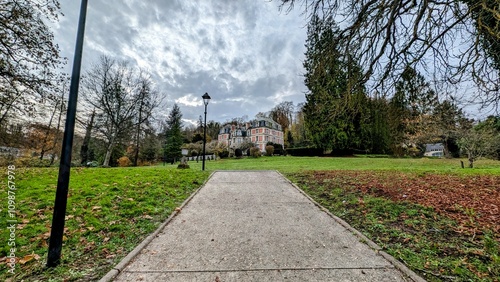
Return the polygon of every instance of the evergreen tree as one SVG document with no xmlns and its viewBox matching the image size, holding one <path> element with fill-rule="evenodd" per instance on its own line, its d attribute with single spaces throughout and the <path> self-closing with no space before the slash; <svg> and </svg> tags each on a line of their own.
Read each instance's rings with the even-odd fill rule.
<svg viewBox="0 0 500 282">
<path fill-rule="evenodd" d="M 390 109 L 389 120 L 394 149 L 403 145 L 422 145 L 426 143 L 433 143 L 439 141 L 436 124 L 433 118 L 433 112 L 438 103 L 437 94 L 431 89 L 430 85 L 420 73 L 411 67 L 407 67 L 403 72 L 395 87 L 396 92 L 390 102 Z"/>
<path fill-rule="evenodd" d="M 166 122 L 166 130 L 165 134 L 166 138 L 166 144 L 164 148 L 164 155 L 169 162 L 176 162 L 182 155 L 181 151 L 181 147 L 183 143 L 182 128 L 182 114 L 177 104 L 174 104 L 173 108 Z"/>
<path fill-rule="evenodd" d="M 445 148 L 444 152 L 447 157 L 459 157 L 459 148 L 457 142 L 463 126 L 468 124 L 467 120 L 462 110 L 455 104 L 453 100 L 445 100 L 439 104 L 434 108 L 433 118 L 436 124 L 437 130 L 437 134 Z"/>
<path fill-rule="evenodd" d="M 388 101 L 384 98 L 376 98 L 372 99 L 368 99 L 366 108 L 363 112 L 364 121 L 361 126 L 362 128 L 362 137 L 361 148 L 367 152 L 377 154 L 385 154 L 389 152 L 390 138 L 390 127 L 389 127 L 387 114 L 388 110 Z"/>
<path fill-rule="evenodd" d="M 288 130 L 286 136 L 287 136 L 286 139 L 286 144 L 289 146 L 287 147 L 292 147 L 294 146 L 294 142 L 293 135 L 291 131 L 292 130 Z"/>
<path fill-rule="evenodd" d="M 406 143 L 405 140 L 405 133 L 406 131 L 405 122 L 410 119 L 409 115 L 409 111 L 407 108 L 407 103 L 404 92 L 400 91 L 396 91 L 395 95 L 390 99 L 389 104 L 388 121 L 390 138 L 391 142 L 390 147 L 394 155 L 398 156 L 400 157 L 404 155 L 403 149 L 402 145 Z"/>
<path fill-rule="evenodd" d="M 161 150 L 161 145 L 160 141 L 158 137 L 155 133 L 153 129 L 149 128 L 147 128 L 144 132 L 144 137 L 141 141 L 141 150 L 139 156 L 139 157 L 142 161 L 153 162 L 155 161 L 160 154 Z"/>
<path fill-rule="evenodd" d="M 305 83 L 309 90 L 306 96 L 306 103 L 303 108 L 305 123 L 312 142 L 316 147 L 325 150 L 345 150 L 359 147 L 361 142 L 361 131 L 362 117 L 361 106 L 366 103 L 365 87 L 360 83 L 361 69 L 352 57 L 339 51 L 338 44 L 343 39 L 337 36 L 339 29 L 334 20 L 330 18 L 323 20 L 316 16 L 311 21 L 308 27 L 308 37 L 306 43 L 306 49 L 304 65 L 306 70 Z"/>
</svg>

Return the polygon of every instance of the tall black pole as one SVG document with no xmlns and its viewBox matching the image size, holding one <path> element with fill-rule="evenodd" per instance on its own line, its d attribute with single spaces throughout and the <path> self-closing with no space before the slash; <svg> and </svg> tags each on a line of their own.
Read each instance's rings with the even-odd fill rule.
<svg viewBox="0 0 500 282">
<path fill-rule="evenodd" d="M 207 103 L 205 103 L 204 121 L 204 131 L 203 148 L 203 152 L 202 167 L 202 171 L 206 170 L 205 169 L 205 155 L 206 137 L 206 121 L 207 107 Z"/>
<path fill-rule="evenodd" d="M 70 176 L 71 156 L 73 142 L 75 122 L 78 93 L 82 55 L 87 5 L 88 0 L 81 0 L 81 6 L 80 13 L 74 58 L 71 81 L 64 135 L 63 139 L 61 156 L 58 179 L 54 208 L 47 260 L 47 267 L 56 267 L 60 262 L 65 221 L 65 217 L 67 202 L 68 189 Z"/>
</svg>

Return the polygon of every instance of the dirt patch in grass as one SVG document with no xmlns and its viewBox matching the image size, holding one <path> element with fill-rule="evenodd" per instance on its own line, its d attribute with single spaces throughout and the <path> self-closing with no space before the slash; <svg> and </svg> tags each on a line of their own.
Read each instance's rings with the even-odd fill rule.
<svg viewBox="0 0 500 282">
<path fill-rule="evenodd" d="M 457 232 L 478 232 L 485 229 L 491 230 L 498 234 L 500 230 L 500 176 L 467 176 L 432 174 L 412 174 L 396 172 L 345 171 L 319 171 L 313 173 L 313 177 L 320 183 L 334 179 L 346 187 L 354 188 L 365 194 L 380 196 L 395 201 L 407 201 L 434 208 L 438 213 L 458 222 Z"/>
<path fill-rule="evenodd" d="M 319 203 L 360 231 L 390 254 L 405 264 L 428 281 L 481 281 L 498 282 L 500 275 L 500 234 L 499 230 L 500 184 L 500 176 L 466 176 L 420 173 L 407 173 L 388 171 L 307 171 L 286 175 L 296 184 Z"/>
</svg>

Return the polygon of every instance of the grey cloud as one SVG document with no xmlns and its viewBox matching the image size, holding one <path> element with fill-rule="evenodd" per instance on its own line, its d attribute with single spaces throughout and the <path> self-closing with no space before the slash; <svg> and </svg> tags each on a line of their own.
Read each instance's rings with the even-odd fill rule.
<svg viewBox="0 0 500 282">
<path fill-rule="evenodd" d="M 158 88 L 167 96 L 165 108 L 170 107 L 176 99 L 190 94 L 197 97 L 208 91 L 213 99 L 209 107 L 209 119 L 224 121 L 229 118 L 247 115 L 251 118 L 258 112 L 270 110 L 278 101 L 269 100 L 269 96 L 279 98 L 287 92 L 285 99 L 299 103 L 304 100 L 303 70 L 301 62 L 304 53 L 305 21 L 298 11 L 285 15 L 279 13 L 276 3 L 265 0 L 213 0 L 195 1 L 170 0 L 166 1 L 140 0 L 123 1 L 89 1 L 83 68 L 87 68 L 104 52 L 111 54 L 118 59 L 128 59 L 132 65 L 141 61 L 149 67 Z M 79 1 L 62 0 L 61 4 L 65 17 L 55 35 L 63 55 L 72 58 L 78 17 Z M 204 109 L 180 104 L 184 118 L 196 121 Z M 91 43 L 100 45 L 104 50 L 90 48 Z"/>
<path fill-rule="evenodd" d="M 231 61 L 231 69 L 233 69 L 239 72 L 243 72 L 253 68 L 255 67 L 254 61 L 256 61 L 250 57 L 246 57 L 244 58 L 242 57 L 238 57 Z"/>
<path fill-rule="evenodd" d="M 204 37 L 207 36 L 207 30 L 205 29 L 200 29 L 197 31 L 197 35 L 200 37 Z"/>
</svg>

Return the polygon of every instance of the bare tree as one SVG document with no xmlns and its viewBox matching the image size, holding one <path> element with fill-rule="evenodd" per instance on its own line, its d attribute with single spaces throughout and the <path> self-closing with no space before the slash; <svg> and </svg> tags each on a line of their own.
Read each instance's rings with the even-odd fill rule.
<svg viewBox="0 0 500 282">
<path fill-rule="evenodd" d="M 294 106 L 292 101 L 284 101 L 275 106 L 270 112 L 269 116 L 275 121 L 279 123 L 282 127 L 283 131 L 287 131 L 292 123 L 292 119 L 294 111 Z"/>
<path fill-rule="evenodd" d="M 59 136 L 61 123 L 64 110 L 65 110 L 65 105 L 64 96 L 68 87 L 69 80 L 66 79 L 62 81 L 61 89 L 60 87 L 59 91 L 61 95 L 50 103 L 52 107 L 48 124 L 45 136 L 43 137 L 42 146 L 39 159 L 43 160 L 46 152 L 52 151 L 50 165 L 52 165 L 55 159 L 55 154 L 54 149 L 57 148 L 58 142 L 61 136 Z M 55 132 L 52 128 L 52 124 L 57 116 L 57 122 L 55 126 Z M 53 139 L 52 142 L 48 142 L 50 137 Z M 53 136 L 50 136 L 50 134 L 53 130 L 54 132 Z"/>
<path fill-rule="evenodd" d="M 458 144 L 462 152 L 466 154 L 469 162 L 469 167 L 473 168 L 474 161 L 484 156 L 488 155 L 492 153 L 496 150 L 499 143 L 500 138 L 497 133 L 489 129 L 481 129 L 476 126 L 468 129 L 466 129 L 462 132 L 458 141 Z"/>
<path fill-rule="evenodd" d="M 295 144 L 300 144 L 305 141 L 307 140 L 307 136 L 305 122 L 303 107 L 304 109 L 304 103 L 300 103 L 296 106 L 296 110 L 294 113 L 294 121 L 291 126 L 292 138 L 290 139 L 293 139 Z M 290 142 L 290 140 L 287 141 Z"/>
<path fill-rule="evenodd" d="M 52 88 L 57 77 L 56 69 L 61 63 L 58 47 L 53 41 L 53 35 L 46 23 L 47 20 L 52 21 L 58 20 L 59 4 L 57 0 L 0 0 L 0 120 L 0 124 L 13 113 L 32 114 L 36 111 L 35 102 L 47 97 L 51 98 L 52 91 L 43 91 L 43 89 Z"/>
<path fill-rule="evenodd" d="M 103 166 L 109 166 L 111 155 L 113 150 L 119 139 L 131 131 L 134 123 L 133 119 L 138 108 L 136 89 L 138 85 L 134 79 L 134 72 L 126 63 L 122 62 L 118 63 L 114 60 L 108 57 L 102 56 L 98 64 L 94 65 L 91 70 L 87 72 L 85 79 L 83 80 L 84 96 L 86 102 L 96 109 L 96 122 L 100 124 L 99 128 L 100 132 L 105 138 L 107 142 L 106 154 L 104 159 Z"/>
<path fill-rule="evenodd" d="M 133 161 L 132 161 L 134 166 L 137 166 L 139 157 L 140 146 L 141 136 L 144 132 L 145 128 L 143 127 L 150 125 L 154 110 L 160 105 L 161 101 L 158 90 L 154 89 L 150 75 L 142 71 L 141 71 L 138 77 L 136 95 L 136 99 L 138 104 L 137 112 L 135 118 L 135 125 L 136 129 L 135 136 L 135 145 Z"/>
<path fill-rule="evenodd" d="M 430 76 L 448 85 L 472 80 L 481 91 L 481 100 L 485 105 L 500 101 L 499 87 L 500 53 L 500 12 L 497 0 L 389 0 L 385 1 L 369 0 L 280 0 L 281 8 L 289 11 L 295 4 L 300 3 L 307 16 L 333 17 L 340 25 L 339 41 L 334 41 L 344 53 L 351 52 L 354 58 L 358 59 L 364 70 L 363 80 L 367 81 L 371 79 L 373 87 L 391 86 L 407 66 L 428 71 Z"/>
<path fill-rule="evenodd" d="M 80 150 L 81 163 L 82 165 L 86 165 L 89 160 L 89 148 L 91 137 L 92 132 L 95 122 L 96 113 L 96 109 L 94 108 L 91 113 L 90 116 L 87 121 L 79 121 L 79 122 L 85 129 L 85 133 L 82 144 Z"/>
</svg>

